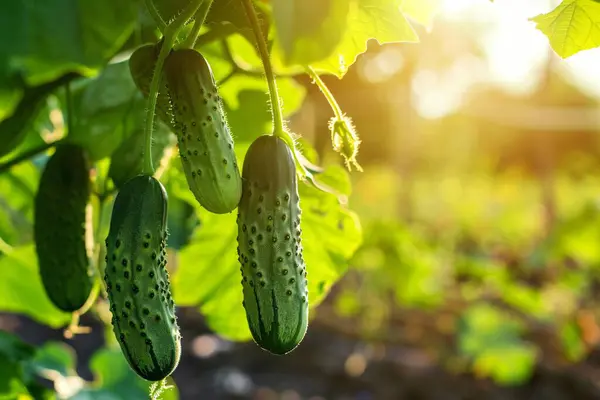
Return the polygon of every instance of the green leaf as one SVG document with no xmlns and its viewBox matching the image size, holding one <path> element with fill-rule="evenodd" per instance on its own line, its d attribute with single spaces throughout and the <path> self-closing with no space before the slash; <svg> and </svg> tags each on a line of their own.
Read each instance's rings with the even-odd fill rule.
<svg viewBox="0 0 600 400">
<path fill-rule="evenodd" d="M 400 7 L 404 15 L 427 27 L 430 27 L 436 14 L 440 8 L 442 0 L 400 0 Z"/>
<path fill-rule="evenodd" d="M 9 2 L 0 2 L 0 15 L 7 17 L 1 19 L 2 37 L 11 39 L 0 42 L 0 59 L 9 58 L 14 73 L 21 73 L 27 84 L 34 86 L 54 80 L 67 72 L 74 71 L 87 75 L 95 73 L 96 69 L 102 67 L 114 54 L 130 35 L 135 24 L 137 7 L 133 1 L 108 0 L 100 2 L 92 2 L 81 0 L 49 0 L 41 2 L 30 1 Z"/>
<path fill-rule="evenodd" d="M 579 362 L 586 354 L 586 345 L 581 336 L 581 331 L 577 324 L 573 322 L 567 322 L 559 328 L 559 337 L 562 343 L 565 355 L 571 362 Z"/>
<path fill-rule="evenodd" d="M 62 312 L 53 305 L 48 298 L 41 283 L 37 267 L 37 257 L 33 244 L 16 248 L 8 254 L 6 254 L 0 258 L 0 294 L 0 310 L 28 315 L 37 321 L 55 328 L 63 326 L 70 321 L 70 314 Z"/>
<path fill-rule="evenodd" d="M 600 46 L 600 3 L 592 0 L 564 0 L 561 4 L 552 11 L 546 14 L 542 14 L 530 19 L 537 23 L 536 27 L 549 38 L 550 44 L 556 53 L 563 58 L 567 58 L 583 50 L 591 49 Z"/>
<path fill-rule="evenodd" d="M 60 373 L 63 377 L 67 377 L 76 375 L 75 369 L 76 363 L 76 354 L 73 348 L 64 343 L 56 342 L 49 342 L 37 349 L 35 356 L 31 363 L 30 368 L 38 374 L 43 376 L 43 370 L 51 370 Z"/>
<path fill-rule="evenodd" d="M 110 155 L 116 150 L 121 143 L 142 126 L 145 119 L 146 102 L 136 87 L 130 74 L 127 60 L 119 63 L 109 65 L 98 77 L 88 80 L 74 90 L 73 99 L 73 130 L 66 139 L 70 142 L 78 144 L 86 148 L 93 160 L 98 160 Z"/>
<path fill-rule="evenodd" d="M 327 58 L 336 48 L 343 37 L 346 27 L 350 5 L 349 0 L 274 0 L 272 4 L 274 20 L 278 35 L 279 43 L 283 51 L 285 63 L 305 65 Z"/>
<path fill-rule="evenodd" d="M 8 76 L 8 58 L 0 56 L 0 122 L 13 114 L 23 95 L 23 89 L 20 82 L 12 77 Z"/>
<path fill-rule="evenodd" d="M 29 393 L 25 384 L 23 381 L 21 370 L 18 364 L 12 361 L 4 355 L 0 354 L 0 399 L 5 400 L 11 400 L 19 398 L 19 395 L 25 395 Z"/>
<path fill-rule="evenodd" d="M 25 162 L 12 167 L 10 170 L 0 174 L 0 193 L 10 193 L 10 196 L 0 196 L 0 237 L 9 244 L 13 246 L 26 243 L 32 241 L 33 207 L 33 199 L 38 186 L 40 172 L 32 162 Z"/>
<path fill-rule="evenodd" d="M 505 385 L 519 384 L 527 380 L 532 374 L 537 358 L 537 349 L 532 345 L 522 340 L 520 336 L 523 329 L 521 325 L 490 305 L 476 304 L 465 311 L 459 323 L 459 348 L 461 353 L 472 359 L 475 372 L 479 375 L 492 377 L 497 383 Z"/>
<path fill-rule="evenodd" d="M 26 361 L 32 358 L 36 351 L 34 347 L 24 342 L 14 334 L 3 331 L 0 331 L 0 355 L 13 362 L 19 362 Z"/>
<path fill-rule="evenodd" d="M 230 128 L 236 142 L 243 142 L 252 141 L 260 135 L 272 132 L 272 119 L 270 111 L 268 90 L 266 81 L 261 76 L 236 75 L 220 88 L 220 94 L 224 100 L 225 108 Z M 281 78 L 277 80 L 280 98 L 284 106 L 284 116 L 288 116 L 298 110 L 302 104 L 306 90 L 291 78 Z"/>
<path fill-rule="evenodd" d="M 344 37 L 331 56 L 324 60 L 311 64 L 317 71 L 334 74 L 341 79 L 345 74 L 350 66 L 355 62 L 357 57 L 367 49 L 367 43 L 369 39 L 376 39 L 380 44 L 396 42 L 418 42 L 418 36 L 402 13 L 397 0 L 357 0 L 357 6 L 350 9 L 348 24 Z"/>
<path fill-rule="evenodd" d="M 168 177 L 173 188 L 170 195 L 184 198 L 197 208 L 201 222 L 189 244 L 181 250 L 177 269 L 173 277 L 173 289 L 175 300 L 179 306 L 198 306 L 212 329 L 224 337 L 234 340 L 245 340 L 251 337 L 246 322 L 245 312 L 242 306 L 242 295 L 240 267 L 237 258 L 237 229 L 235 213 L 220 215 L 209 213 L 200 208 L 187 188 L 184 177 L 179 173 Z M 309 275 L 309 293 L 311 306 L 315 307 L 322 301 L 332 284 L 336 282 L 346 270 L 348 261 L 362 240 L 361 230 L 356 216 L 339 204 L 336 197 L 318 190 L 302 182 L 299 187 L 301 199 L 304 255 Z M 175 187 L 174 181 L 179 181 L 178 188 Z"/>
</svg>

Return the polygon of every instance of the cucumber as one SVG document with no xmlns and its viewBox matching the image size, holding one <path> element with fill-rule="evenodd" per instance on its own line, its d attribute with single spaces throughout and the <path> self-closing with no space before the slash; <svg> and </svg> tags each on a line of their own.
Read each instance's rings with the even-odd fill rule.
<svg viewBox="0 0 600 400">
<path fill-rule="evenodd" d="M 275 354 L 284 355 L 297 347 L 306 333 L 308 322 L 308 297 L 306 268 L 302 254 L 301 231 L 300 225 L 301 211 L 299 203 L 295 162 L 289 147 L 279 137 L 264 135 L 254 141 L 246 154 L 243 167 L 243 193 L 238 209 L 238 254 L 241 265 L 244 306 L 250 330 L 256 343 L 264 349 Z"/>
<path fill-rule="evenodd" d="M 58 147 L 45 166 L 35 198 L 34 209 L 34 236 L 41 280 L 46 293 L 53 304 L 63 311 L 72 312 L 81 308 L 87 300 L 92 290 L 92 283 L 89 258 L 86 248 L 85 236 L 86 210 L 91 190 L 89 174 L 90 170 L 86 154 L 82 148 L 71 144 L 63 144 Z"/>
<path fill-rule="evenodd" d="M 198 202 L 210 212 L 221 214 L 233 211 L 240 201 L 242 184 L 234 150 L 234 145 L 210 66 L 204 57 L 196 51 L 191 49 L 174 50 L 166 59 L 164 73 L 167 79 L 169 94 L 181 158 L 188 185 Z"/>
<path fill-rule="evenodd" d="M 162 41 L 155 44 L 147 44 L 140 47 L 135 50 L 130 57 L 129 62 L 130 73 L 135 84 L 145 98 L 148 98 L 152 79 L 155 67 L 161 47 Z M 173 119 L 171 108 L 171 104 L 168 95 L 168 91 L 166 85 L 166 81 L 163 75 L 159 88 L 156 106 L 156 114 L 173 132 L 174 128 Z"/>
<path fill-rule="evenodd" d="M 119 192 L 115 201 L 111 218 L 109 233 L 106 242 L 107 250 L 105 280 L 112 316 L 113 330 L 123 353 L 132 369 L 141 377 L 150 381 L 159 381 L 170 375 L 178 365 L 181 352 L 179 328 L 176 321 L 174 302 L 171 295 L 169 276 L 166 269 L 167 209 L 167 194 L 162 184 L 153 177 L 146 175 L 139 175 L 128 181 Z"/>
</svg>

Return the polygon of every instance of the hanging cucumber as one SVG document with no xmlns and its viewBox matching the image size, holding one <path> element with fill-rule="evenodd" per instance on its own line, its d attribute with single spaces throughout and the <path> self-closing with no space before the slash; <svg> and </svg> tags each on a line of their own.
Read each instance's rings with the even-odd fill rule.
<svg viewBox="0 0 600 400">
<path fill-rule="evenodd" d="M 86 208 L 90 197 L 91 187 L 89 174 L 90 170 L 85 152 L 81 147 L 69 144 L 64 144 L 59 146 L 47 163 L 42 174 L 35 200 L 34 213 L 34 235 L 41 279 L 47 295 L 55 306 L 64 311 L 71 312 L 78 310 L 85 304 L 92 290 L 92 283 L 89 260 L 86 248 L 85 238 Z"/>
<path fill-rule="evenodd" d="M 234 151 L 234 145 L 211 69 L 206 59 L 197 51 L 190 49 L 174 50 L 167 58 L 164 71 L 167 81 L 176 133 L 183 167 L 189 187 L 200 204 L 210 212 L 222 214 L 233 211 L 238 205 L 241 195 L 241 178 Z"/>
<path fill-rule="evenodd" d="M 167 195 L 162 183 L 148 175 L 140 175 L 128 181 L 119 192 L 114 204 L 108 237 L 106 241 L 107 249 L 105 279 L 112 315 L 113 329 L 122 351 L 132 369 L 141 377 L 150 381 L 159 381 L 170 375 L 178 365 L 181 353 L 179 328 L 176 322 L 175 305 L 171 295 L 169 275 L 166 269 L 167 256 L 166 249 L 167 231 Z"/>
<path fill-rule="evenodd" d="M 300 220 L 301 216 L 298 193 L 295 161 L 289 148 L 283 140 L 275 136 L 265 135 L 253 142 L 246 155 L 243 168 L 243 193 L 238 209 L 238 254 L 241 265 L 244 302 L 248 324 L 254 339 L 259 346 L 275 354 L 284 354 L 293 350 L 301 341 L 306 333 L 308 322 L 308 294 L 306 282 L 307 274 L 302 252 Z"/>
</svg>

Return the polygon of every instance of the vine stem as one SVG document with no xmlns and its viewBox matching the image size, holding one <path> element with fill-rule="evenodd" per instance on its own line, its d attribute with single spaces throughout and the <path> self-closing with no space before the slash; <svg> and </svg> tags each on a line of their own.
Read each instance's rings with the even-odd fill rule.
<svg viewBox="0 0 600 400">
<path fill-rule="evenodd" d="M 172 386 L 166 384 L 168 378 L 164 378 L 164 379 L 158 382 L 153 383 L 150 388 L 150 396 L 152 400 L 159 400 L 161 395 L 164 391 L 172 388 Z"/>
<path fill-rule="evenodd" d="M 301 178 L 305 178 L 314 186 L 322 190 L 333 191 L 317 181 L 304 165 L 297 152 L 294 139 L 290 133 L 286 130 L 284 125 L 282 108 L 279 96 L 275 77 L 269 55 L 269 51 L 261 30 L 257 14 L 252 0 L 241 0 L 256 39 L 258 50 L 263 66 L 268 85 L 271 102 L 271 108 L 273 120 L 273 134 L 283 140 L 291 149 L 295 163 Z"/>
<path fill-rule="evenodd" d="M 271 105 L 274 129 L 274 134 L 289 143 L 293 141 L 288 133 L 284 129 L 282 109 L 275 78 L 272 67 L 267 46 L 263 37 L 257 15 L 252 0 L 242 0 L 246 13 L 255 36 L 256 41 L 268 84 L 271 101 Z"/>
<path fill-rule="evenodd" d="M 152 0 L 145 0 L 146 7 L 150 14 L 157 24 L 161 32 L 165 32 L 167 25 L 162 18 L 155 5 Z"/>
<path fill-rule="evenodd" d="M 330 105 L 335 115 L 336 119 L 342 120 L 344 115 L 341 108 L 337 102 L 335 98 L 329 89 L 320 77 L 312 67 L 308 66 L 305 68 L 307 73 L 319 88 Z"/>
<path fill-rule="evenodd" d="M 200 32 L 201 28 L 205 21 L 214 0 L 204 0 L 201 5 L 197 12 L 195 17 L 196 17 L 194 25 L 190 33 L 183 44 L 183 48 L 194 48 L 196 42 Z"/>
<path fill-rule="evenodd" d="M 70 84 L 68 81 L 65 85 L 65 95 L 67 110 L 67 133 L 69 136 L 72 132 L 73 126 L 73 108 L 72 95 L 71 91 Z"/>
<path fill-rule="evenodd" d="M 153 175 L 154 171 L 151 154 L 152 144 L 152 135 L 154 126 L 155 112 L 164 63 L 174 44 L 180 31 L 188 20 L 193 17 L 201 5 L 200 0 L 197 0 L 190 3 L 176 19 L 166 27 L 164 32 L 163 41 L 155 67 L 150 87 L 147 113 L 145 131 L 144 161 L 143 174 Z"/>
<path fill-rule="evenodd" d="M 43 144 L 19 155 L 12 159 L 7 161 L 0 165 L 0 174 L 8 170 L 14 166 L 28 160 L 33 157 L 46 151 L 60 143 L 62 139 L 57 141 Z"/>
</svg>

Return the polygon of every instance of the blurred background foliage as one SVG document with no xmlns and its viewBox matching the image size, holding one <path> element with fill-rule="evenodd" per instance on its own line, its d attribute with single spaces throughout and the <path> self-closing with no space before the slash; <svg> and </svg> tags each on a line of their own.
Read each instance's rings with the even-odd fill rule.
<svg viewBox="0 0 600 400">
<path fill-rule="evenodd" d="M 436 18 L 430 10 L 407 1 L 404 10 L 413 22 L 421 43 L 377 44 L 374 40 L 341 80 L 331 75 L 325 79 L 346 113 L 353 118 L 362 140 L 359 161 L 365 172 L 348 174 L 332 150 L 327 124 L 332 110 L 307 77 L 276 63 L 282 100 L 293 131 L 301 135 L 304 155 L 326 168 L 318 177 L 348 197 L 347 203 L 304 184 L 301 188 L 304 236 L 312 306 L 309 333 L 299 349 L 284 359 L 267 356 L 250 344 L 231 342 L 248 340 L 235 254 L 235 215 L 211 215 L 198 207 L 174 158 L 160 172 L 170 196 L 170 268 L 184 334 L 184 358 L 173 378 L 179 388 L 166 395 L 180 398 L 333 399 L 574 399 L 600 398 L 598 364 L 600 281 L 600 142 L 600 50 L 582 52 L 564 62 L 549 49 L 546 38 L 527 18 L 553 8 L 557 1 L 440 1 Z M 113 340 L 106 301 L 81 323 L 92 326 L 92 333 L 67 340 L 60 337 L 71 316 L 57 311 L 45 296 L 39 280 L 31 232 L 33 198 L 48 152 L 38 151 L 66 134 L 65 91 L 55 90 L 69 80 L 74 104 L 70 139 L 87 147 L 97 164 L 96 189 L 101 192 L 111 155 L 143 124 L 145 102 L 128 75 L 127 58 L 133 47 L 156 36 L 149 26 L 136 27 L 137 9 L 128 2 L 109 1 L 85 17 L 104 21 L 106 46 L 94 42 L 95 36 L 82 36 L 82 44 L 91 50 L 73 57 L 85 69 L 44 61 L 42 48 L 35 49 L 39 57 L 20 57 L 21 77 L 30 88 L 11 83 L 0 87 L 0 116 L 14 114 L 0 123 L 0 133 L 17 126 L 25 130 L 24 140 L 0 159 L 0 311 L 0 393 L 29 393 L 32 398 L 54 398 L 48 380 L 57 392 L 75 399 L 142 399 L 149 388 L 129 371 Z M 227 109 L 240 161 L 252 139 L 270 130 L 266 85 L 258 69 L 261 63 L 242 34 L 231 34 L 218 21 L 231 4 L 225 1 L 213 10 L 198 47 L 211 63 Z M 98 238 L 105 238 L 112 203 L 94 204 Z M 19 50 L 19 43 L 2 42 L 0 56 Z M 103 56 L 118 53 L 107 68 L 101 69 Z M 26 99 L 29 107 L 19 107 L 17 98 Z M 171 135 L 163 125 L 156 135 Z M 72 41 L 68 34 L 54 40 Z"/>
</svg>

